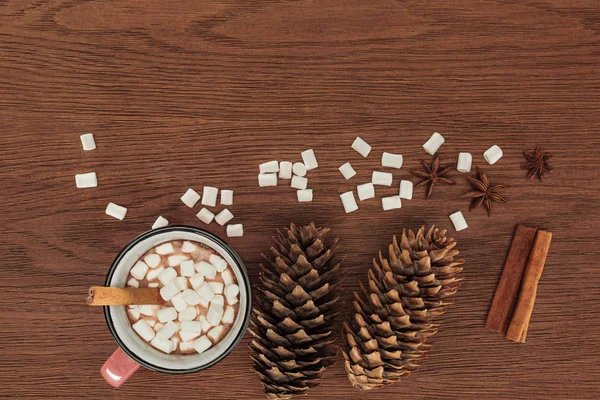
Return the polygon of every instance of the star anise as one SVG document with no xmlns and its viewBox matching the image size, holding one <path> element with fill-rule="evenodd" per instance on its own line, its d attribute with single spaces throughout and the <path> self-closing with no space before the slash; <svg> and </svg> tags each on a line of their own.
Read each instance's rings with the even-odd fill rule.
<svg viewBox="0 0 600 400">
<path fill-rule="evenodd" d="M 498 184 L 494 185 L 491 185 L 486 175 L 478 168 L 476 168 L 476 177 L 467 176 L 468 181 L 476 190 L 465 194 L 460 198 L 472 198 L 469 208 L 469 212 L 483 204 L 487 211 L 488 217 L 491 216 L 491 205 L 492 201 L 505 202 L 507 201 L 498 193 L 507 188 L 507 186 Z"/>
<path fill-rule="evenodd" d="M 425 172 L 421 171 L 409 171 L 414 175 L 423 179 L 415 185 L 416 188 L 427 184 L 429 185 L 426 193 L 426 199 L 429 199 L 432 193 L 434 185 L 440 182 L 452 185 L 456 184 L 456 182 L 444 176 L 453 168 L 455 164 L 440 165 L 439 160 L 439 156 L 436 154 L 432 159 L 430 164 L 423 160 L 421 161 Z"/>
<path fill-rule="evenodd" d="M 537 146 L 534 151 L 524 151 L 524 155 L 526 162 L 521 165 L 522 169 L 528 169 L 527 177 L 531 179 L 537 176 L 541 182 L 544 175 L 553 173 L 553 169 L 548 162 L 548 161 L 553 155 L 545 153 L 541 147 Z"/>
</svg>

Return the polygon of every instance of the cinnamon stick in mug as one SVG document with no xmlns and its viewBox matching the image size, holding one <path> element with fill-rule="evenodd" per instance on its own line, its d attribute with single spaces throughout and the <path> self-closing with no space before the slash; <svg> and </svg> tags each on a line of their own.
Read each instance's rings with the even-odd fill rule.
<svg viewBox="0 0 600 400">
<path fill-rule="evenodd" d="M 163 302 L 158 288 L 126 288 L 114 287 L 94 286 L 89 289 L 87 301 L 87 304 L 92 306 L 129 305 L 161 305 Z"/>
</svg>

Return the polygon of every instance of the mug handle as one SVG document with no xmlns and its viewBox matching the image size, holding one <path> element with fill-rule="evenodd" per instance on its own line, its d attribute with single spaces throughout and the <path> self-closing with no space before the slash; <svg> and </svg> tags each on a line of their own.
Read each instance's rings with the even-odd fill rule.
<svg viewBox="0 0 600 400">
<path fill-rule="evenodd" d="M 101 368 L 101 374 L 110 385 L 117 388 L 123 384 L 140 366 L 140 365 L 129 357 L 121 348 L 117 348 L 113 353 L 106 361 Z"/>
</svg>

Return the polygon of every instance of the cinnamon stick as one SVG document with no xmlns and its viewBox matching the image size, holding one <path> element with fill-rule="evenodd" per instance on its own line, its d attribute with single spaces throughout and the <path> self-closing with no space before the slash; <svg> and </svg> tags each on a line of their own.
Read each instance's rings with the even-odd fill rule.
<svg viewBox="0 0 600 400">
<path fill-rule="evenodd" d="M 486 328 L 498 332 L 506 332 L 511 312 L 517 299 L 518 294 L 522 279 L 530 252 L 534 241 L 537 229 L 520 225 L 518 225 L 515 232 L 494 297 L 487 317 Z"/>
<path fill-rule="evenodd" d="M 91 306 L 130 305 L 161 305 L 163 302 L 158 288 L 124 288 L 114 287 L 94 286 L 89 289 L 87 300 L 87 304 Z"/>
<path fill-rule="evenodd" d="M 536 297 L 539 280 L 542 274 L 552 238 L 552 233 L 540 230 L 536 234 L 534 242 L 527 264 L 523 278 L 519 295 L 511 321 L 506 336 L 509 340 L 525 343 L 528 328 Z"/>
</svg>

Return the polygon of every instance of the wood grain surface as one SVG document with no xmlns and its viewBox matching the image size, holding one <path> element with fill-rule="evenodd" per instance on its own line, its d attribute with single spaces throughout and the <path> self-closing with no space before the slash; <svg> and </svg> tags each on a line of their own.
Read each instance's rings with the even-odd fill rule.
<svg viewBox="0 0 600 400">
<path fill-rule="evenodd" d="M 471 227 L 455 235 L 465 260 L 464 283 L 436 338 L 434 351 L 416 374 L 384 390 L 363 393 L 351 388 L 340 362 L 328 370 L 320 386 L 309 391 L 310 399 L 596 399 L 600 397 L 599 231 L 600 215 L 600 7 L 597 0 L 443 1 L 434 5 L 416 1 L 280 1 L 0 0 L 0 273 L 0 397 L 40 399 L 261 399 L 261 385 L 251 369 L 247 337 L 229 358 L 205 372 L 177 377 L 140 370 L 120 390 L 111 389 L 101 378 L 98 369 L 116 347 L 100 310 L 85 306 L 87 287 L 103 283 L 108 267 L 120 248 L 163 215 L 175 224 L 201 224 L 179 199 L 187 188 L 208 185 L 235 190 L 234 218 L 245 225 L 245 237 L 228 240 L 246 262 L 255 282 L 260 258 L 276 229 L 292 221 L 327 226 L 343 241 L 347 277 L 342 288 L 346 300 L 365 276 L 371 258 L 404 228 L 430 224 L 450 227 L 449 213 L 463 210 Z M 483 327 L 516 223 L 530 224 L 553 231 L 554 239 L 540 285 L 526 344 L 515 344 Z M 469 151 L 493 182 L 507 184 L 508 204 L 495 205 L 491 219 L 480 209 L 467 214 L 468 201 L 459 196 L 470 189 L 463 174 L 451 172 L 458 185 L 438 187 L 428 202 L 420 188 L 401 210 L 382 212 L 379 197 L 396 193 L 398 183 L 427 156 L 420 147 L 435 130 L 447 137 L 440 152 L 442 161 L 453 162 L 459 151 Z M 257 187 L 257 164 L 273 159 L 297 161 L 306 148 L 314 148 L 321 166 L 308 174 L 315 201 L 301 205 L 287 183 L 271 189 Z M 361 203 L 358 212 L 345 215 L 337 195 L 369 180 L 371 170 L 379 170 L 382 151 L 403 153 L 406 165 L 394 174 L 393 188 L 377 188 L 377 198 Z M 525 179 L 521 152 L 539 144 L 554 154 L 555 175 L 541 183 Z M 75 189 L 75 173 L 97 172 L 100 186 L 93 189 Z M 481 154 L 494 143 L 502 147 L 505 155 L 495 166 L 485 165 Z M 129 207 L 125 221 L 118 221 L 103 214 L 108 201 Z M 349 147 L 358 134 L 374 147 L 365 160 Z M 78 135 L 93 131 L 98 149 L 84 153 Z M 359 174 L 346 182 L 336 168 L 350 160 Z M 206 229 L 224 237 L 224 229 L 213 224 Z"/>
</svg>

